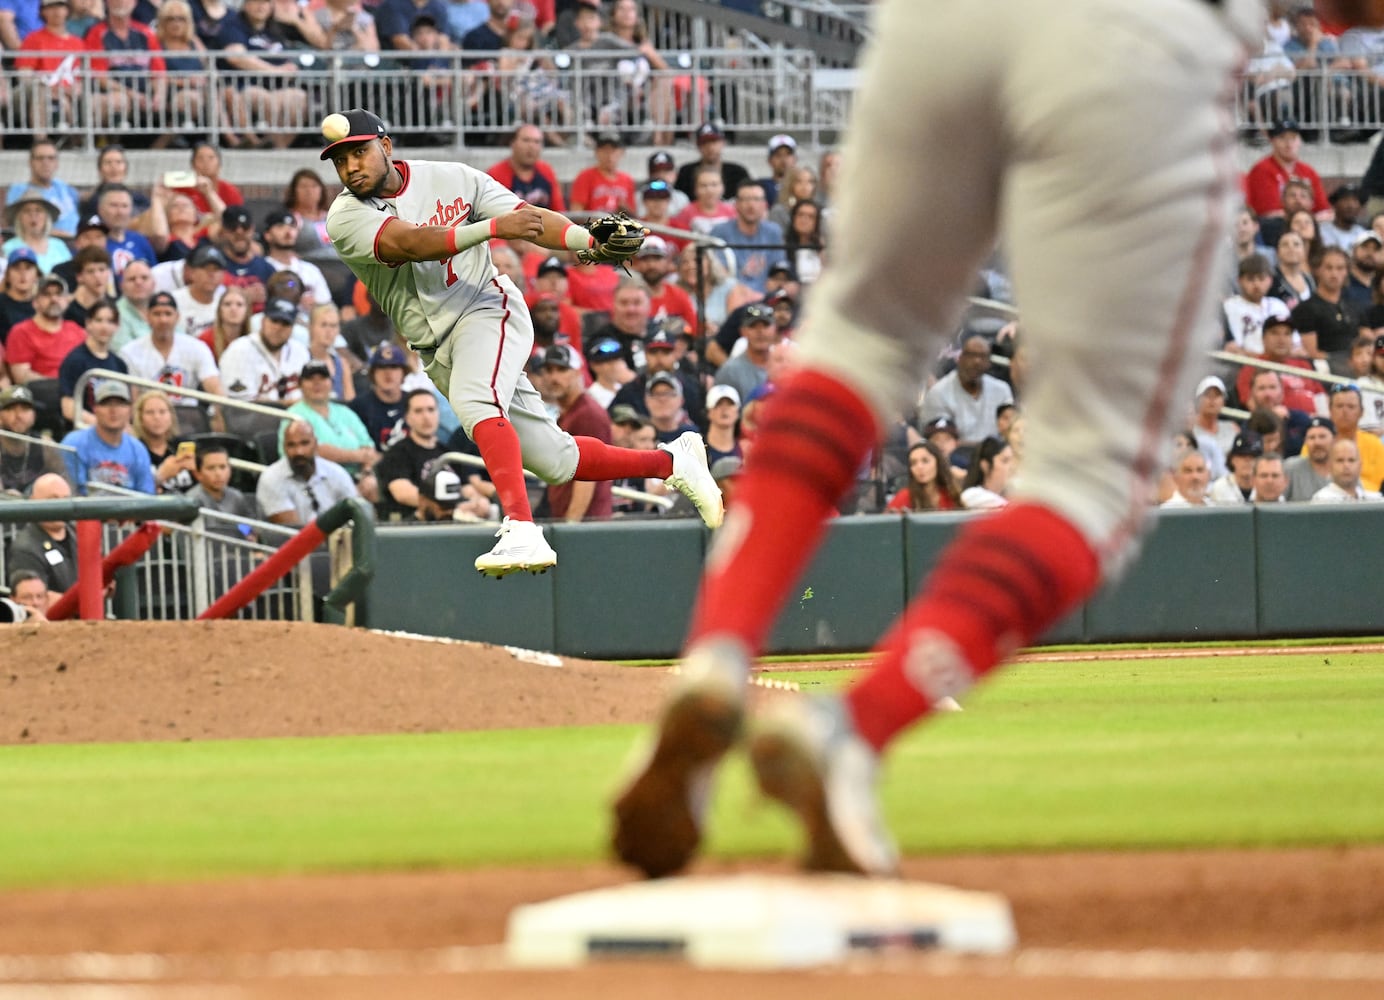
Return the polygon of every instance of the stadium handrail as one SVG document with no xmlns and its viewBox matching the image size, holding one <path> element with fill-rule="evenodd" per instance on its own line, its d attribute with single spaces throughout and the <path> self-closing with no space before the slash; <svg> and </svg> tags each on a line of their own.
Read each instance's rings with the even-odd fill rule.
<svg viewBox="0 0 1384 1000">
<path fill-rule="evenodd" d="M 168 384 L 106 369 L 97 368 L 88 370 L 78 377 L 73 393 L 73 399 L 83 398 L 88 384 L 95 379 L 120 381 L 130 385 L 167 392 L 171 395 L 184 396 L 204 402 L 260 414 L 291 422 L 299 418 L 285 410 L 261 404 L 239 400 L 197 389 Z M 79 427 L 85 426 L 85 422 L 79 422 L 74 425 Z"/>
<path fill-rule="evenodd" d="M 671 498 L 624 487 L 612 486 L 612 495 L 631 500 L 652 504 L 664 510 L 670 509 L 675 503 Z M 439 456 L 436 460 L 484 469 L 485 463 L 480 457 L 460 452 L 450 451 Z M 538 481 L 539 477 L 526 469 L 524 472 L 526 479 Z"/>
</svg>

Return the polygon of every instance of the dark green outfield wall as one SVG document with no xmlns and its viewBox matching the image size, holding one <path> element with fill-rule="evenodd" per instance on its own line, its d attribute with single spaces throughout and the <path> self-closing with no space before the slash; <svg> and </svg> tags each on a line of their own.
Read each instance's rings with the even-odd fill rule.
<svg viewBox="0 0 1384 1000">
<path fill-rule="evenodd" d="M 515 575 L 499 581 L 482 578 L 471 568 L 474 558 L 493 544 L 492 529 L 481 526 L 389 527 L 379 529 L 379 570 L 362 605 L 364 625 L 504 644 L 595 658 L 673 657 L 677 652 L 691 612 L 699 570 L 710 536 L 697 521 L 549 525 L 548 535 L 559 556 L 559 567 L 544 576 Z M 1062 621 L 1043 640 L 1047 642 L 1169 641 L 1384 633 L 1384 507 L 1281 507 L 1165 512 L 1142 556 L 1123 580 Z M 869 648 L 910 597 L 966 514 L 883 516 L 840 519 L 797 585 L 773 632 L 768 653 L 857 651 Z"/>
</svg>

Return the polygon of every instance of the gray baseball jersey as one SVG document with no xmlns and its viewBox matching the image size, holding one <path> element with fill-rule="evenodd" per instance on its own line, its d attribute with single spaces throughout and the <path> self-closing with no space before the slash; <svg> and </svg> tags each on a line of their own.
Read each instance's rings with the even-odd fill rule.
<svg viewBox="0 0 1384 1000">
<path fill-rule="evenodd" d="M 488 175 L 465 164 L 412 160 L 395 160 L 403 181 L 400 190 L 388 198 L 360 198 L 343 189 L 328 211 L 327 232 L 338 253 L 383 308 L 401 334 L 424 360 L 426 373 L 447 397 L 468 435 L 482 419 L 508 416 L 520 439 L 525 467 L 548 482 L 566 482 L 575 472 L 578 454 L 574 440 L 556 426 L 524 372 L 534 345 L 532 325 L 522 294 L 507 276 L 498 275 L 484 241 L 443 260 L 394 265 L 381 261 L 377 255 L 378 237 L 391 217 L 417 225 L 457 226 L 497 217 L 523 206 L 523 201 Z"/>
<path fill-rule="evenodd" d="M 493 293 L 497 274 L 485 242 L 462 251 L 447 260 L 398 265 L 383 263 L 376 255 L 377 238 L 390 216 L 419 225 L 453 226 L 492 218 L 510 212 L 524 202 L 488 175 L 465 164 L 410 160 L 395 162 L 404 180 L 400 192 L 388 198 L 359 198 L 344 189 L 329 208 L 326 229 L 339 256 L 363 282 L 409 344 L 420 350 L 434 349 L 451 334 L 466 312 Z"/>
</svg>

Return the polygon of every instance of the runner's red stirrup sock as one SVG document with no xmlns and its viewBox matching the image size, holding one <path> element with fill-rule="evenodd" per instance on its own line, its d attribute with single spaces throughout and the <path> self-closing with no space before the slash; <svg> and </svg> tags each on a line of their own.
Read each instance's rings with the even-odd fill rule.
<svg viewBox="0 0 1384 1000">
<path fill-rule="evenodd" d="M 603 481 L 639 477 L 667 479 L 672 473 L 672 454 L 660 449 L 646 450 L 618 448 L 594 438 L 573 435 L 579 451 L 579 458 L 574 479 L 580 481 Z"/>
<path fill-rule="evenodd" d="M 868 405 L 855 391 L 833 377 L 816 370 L 803 370 L 787 381 L 766 403 L 733 503 L 709 553 L 689 635 L 689 646 L 710 635 L 734 637 L 753 655 L 757 653 L 793 585 L 811 557 L 840 498 L 852 484 L 878 436 L 876 418 Z"/>
<path fill-rule="evenodd" d="M 903 729 L 930 711 L 942 696 L 959 694 L 1018 649 L 1028 645 L 1094 590 L 1099 582 L 1099 564 L 1091 545 L 1070 522 L 1045 507 L 1019 502 L 969 523 L 943 554 L 923 590 L 877 647 L 874 668 L 848 691 L 845 701 L 860 735 L 879 751 Z"/>
<path fill-rule="evenodd" d="M 498 496 L 504 515 L 515 520 L 533 521 L 525 482 L 520 443 L 512 424 L 503 417 L 492 417 L 477 423 L 473 428 L 470 436 L 477 446 Z"/>
</svg>

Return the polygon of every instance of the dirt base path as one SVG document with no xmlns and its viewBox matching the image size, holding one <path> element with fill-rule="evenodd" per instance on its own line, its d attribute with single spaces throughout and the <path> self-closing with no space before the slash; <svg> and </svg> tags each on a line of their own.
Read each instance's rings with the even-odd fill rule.
<svg viewBox="0 0 1384 1000">
<path fill-rule="evenodd" d="M 1186 997 L 1238 999 L 1384 996 L 1384 847 L 1334 850 L 1069 854 L 908 859 L 905 877 L 1006 894 L 1013 906 L 1023 950 L 1006 960 L 962 961 L 911 954 L 872 959 L 839 971 L 740 975 L 701 973 L 669 964 L 601 965 L 563 974 L 505 969 L 501 949 L 506 919 L 516 905 L 622 882 L 629 876 L 612 866 L 251 879 L 208 883 L 0 893 L 0 1000 L 67 997 L 71 1000 L 340 997 L 626 998 L 714 996 L 767 998 L 944 996 L 974 1000 Z M 76 623 L 13 629 L 0 653 L 0 743 L 322 735 L 647 721 L 657 703 L 665 672 L 528 656 L 492 646 L 432 642 L 304 624 L 252 623 Z M 750 869 L 707 864 L 694 875 Z M 784 871 L 783 865 L 753 864 L 754 871 Z M 80 992 L 73 984 L 95 984 L 101 992 Z"/>
</svg>

